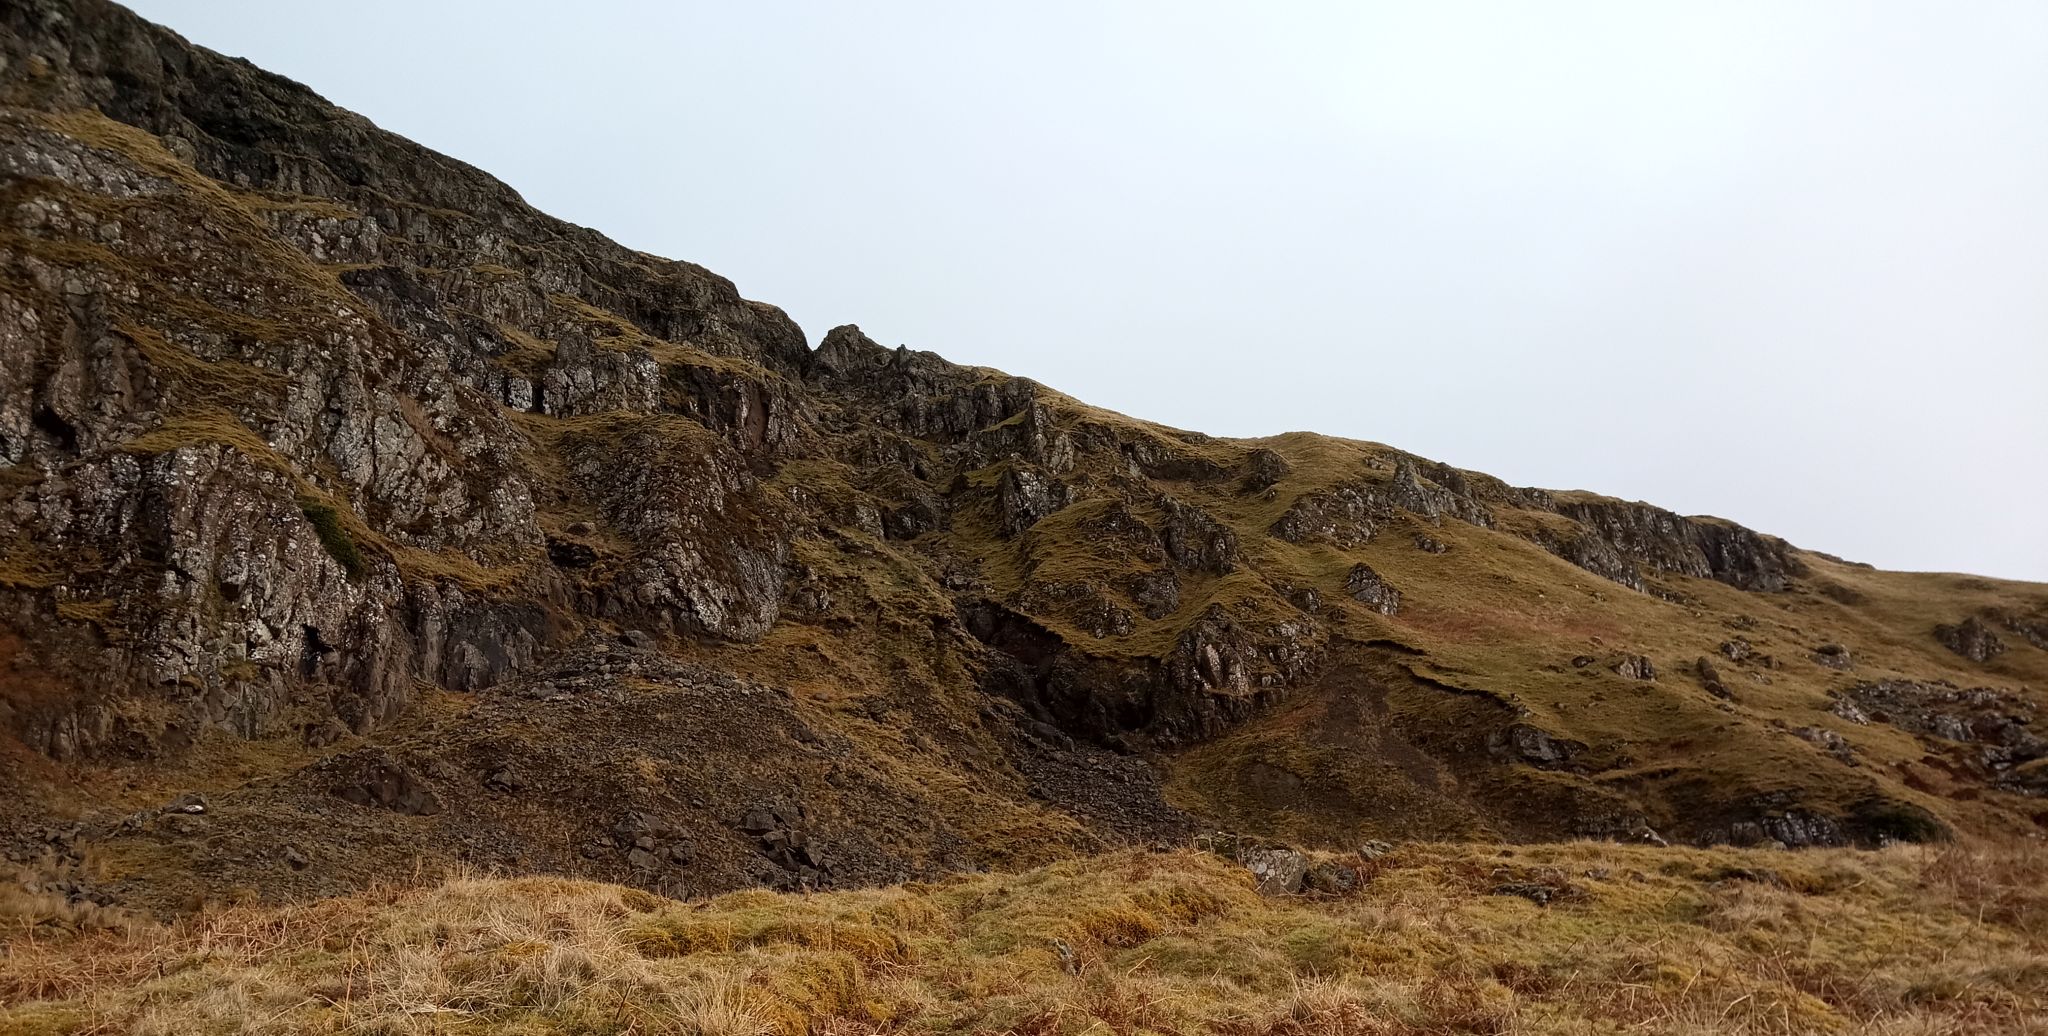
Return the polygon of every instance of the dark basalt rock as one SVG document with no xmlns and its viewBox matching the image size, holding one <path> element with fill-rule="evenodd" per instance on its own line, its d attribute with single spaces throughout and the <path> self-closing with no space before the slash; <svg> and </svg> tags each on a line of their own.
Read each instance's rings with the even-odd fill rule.
<svg viewBox="0 0 2048 1036">
<path fill-rule="evenodd" d="M 1017 597 L 1017 605 L 1028 613 L 1044 616 L 1058 616 L 1098 639 L 1131 634 L 1135 627 L 1131 613 L 1114 602 L 1103 589 L 1091 583 L 1046 581 L 1030 583 Z"/>
<path fill-rule="evenodd" d="M 1540 544 L 1581 567 L 1638 590 L 1645 589 L 1641 569 L 1713 579 L 1741 589 L 1768 592 L 1782 591 L 1806 569 L 1784 542 L 1729 523 L 1711 519 L 1687 518 L 1644 504 L 1599 499 L 1557 502 L 1554 510 L 1580 524 L 1584 532 L 1568 539 L 1537 539 Z"/>
<path fill-rule="evenodd" d="M 1270 534 L 1292 543 L 1327 543 L 1348 549 L 1369 542 L 1383 525 L 1405 512 L 1436 522 L 1447 516 L 1484 527 L 1494 524 L 1490 508 L 1484 503 L 1424 478 L 1414 460 L 1404 455 L 1396 458 L 1394 475 L 1385 481 L 1366 480 L 1301 495 L 1269 529 Z"/>
<path fill-rule="evenodd" d="M 2026 642 L 2037 648 L 2048 651 L 2048 616 L 2041 615 L 2029 616 L 2007 611 L 2000 614 L 1999 619 L 2004 628 L 2018 635 Z"/>
<path fill-rule="evenodd" d="M 1124 744 L 1132 737 L 1163 747 L 1188 744 L 1230 728 L 1281 697 L 1316 671 L 1321 657 L 1321 642 L 1305 623 L 1283 622 L 1269 627 L 1241 624 L 1216 604 L 1202 611 L 1158 661 L 1133 665 L 1087 655 L 1029 617 L 990 601 L 963 607 L 963 624 L 968 632 L 1003 656 L 991 669 L 984 690 L 1013 699 L 1076 738 L 1100 745 Z"/>
<path fill-rule="evenodd" d="M 1976 759 L 1991 770 L 2000 771 L 2048 755 L 2048 740 L 2034 734 L 2031 727 L 2035 711 L 2031 702 L 2010 692 L 1992 688 L 1959 688 L 1943 682 L 1928 683 L 1906 680 L 1863 682 L 1843 693 L 1841 701 L 1854 705 L 1853 715 L 1893 725 L 1924 737 L 1985 747 Z"/>
<path fill-rule="evenodd" d="M 1971 616 L 1956 624 L 1945 624 L 1934 627 L 1933 635 L 1941 644 L 1960 656 L 1979 663 L 1987 662 L 2005 650 L 2004 644 L 1991 628 L 1976 617 Z"/>
<path fill-rule="evenodd" d="M 1173 613 L 1180 606 L 1180 588 L 1178 578 L 1170 571 L 1154 571 L 1126 576 L 1122 585 L 1131 600 L 1140 606 L 1148 619 L 1157 620 Z"/>
<path fill-rule="evenodd" d="M 1724 683 L 1718 670 L 1706 657 L 1702 656 L 1695 660 L 1695 673 L 1705 691 L 1714 697 L 1725 700 L 1731 700 L 1733 696 Z"/>
<path fill-rule="evenodd" d="M 1824 847 L 1847 844 L 1848 840 L 1838 821 L 1830 817 L 1798 810 L 1781 813 L 1764 815 L 1757 822 L 1764 837 L 1773 840 L 1789 848 Z"/>
<path fill-rule="evenodd" d="M 1396 615 L 1401 608 L 1401 594 L 1367 565 L 1360 563 L 1352 568 L 1346 578 L 1344 589 L 1347 595 L 1384 615 Z"/>
<path fill-rule="evenodd" d="M 1858 766 L 1859 762 L 1854 753 L 1853 746 L 1840 734 L 1822 727 L 1810 726 L 1804 726 L 1790 729 L 1792 734 L 1823 749 L 1838 760 L 1849 766 Z"/>
<path fill-rule="evenodd" d="M 1004 470 L 997 483 L 995 501 L 1001 531 L 1006 536 L 1015 537 L 1028 529 L 1040 519 L 1066 506 L 1069 499 L 1068 488 L 1063 484 L 1027 466 L 1013 465 Z"/>
<path fill-rule="evenodd" d="M 1812 807 L 1782 793 L 1769 793 L 1744 804 L 1731 820 L 1719 827 L 1700 832 L 1699 844 L 1730 844 L 1738 846 L 1770 846 L 1791 849 L 1856 845 L 1872 848 L 1895 842 L 1926 842 L 1946 840 L 1951 835 L 1945 826 L 1920 806 L 1885 798 L 1869 798 L 1857 801 L 1845 811 L 1838 813 Z"/>
<path fill-rule="evenodd" d="M 1255 879 L 1257 891 L 1262 895 L 1272 897 L 1300 893 L 1310 872 L 1310 862 L 1305 854 L 1290 848 L 1279 847 L 1252 849 L 1243 853 L 1241 859 Z"/>
<path fill-rule="evenodd" d="M 1489 747 L 1496 756 L 1524 763 L 1542 769 L 1564 769 L 1570 766 L 1575 755 L 1587 747 L 1581 743 L 1557 738 L 1548 732 L 1527 723 L 1514 723 L 1493 733 L 1488 740 Z"/>
<path fill-rule="evenodd" d="M 551 562 L 564 568 L 588 568 L 597 561 L 597 551 L 587 544 L 572 540 L 549 537 L 546 544 L 548 556 Z"/>
<path fill-rule="evenodd" d="M 801 805 L 792 808 L 762 804 L 750 809 L 737 826 L 740 831 L 754 839 L 762 853 L 777 866 L 793 874 L 800 883 L 814 885 L 828 882 L 832 864 L 830 855 L 816 842 L 810 829 L 810 812 Z M 688 846 L 678 846 L 677 850 L 686 860 L 689 854 Z"/>
<path fill-rule="evenodd" d="M 944 498 L 937 495 L 920 493 L 903 503 L 886 509 L 883 514 L 883 527 L 887 536 L 893 539 L 908 540 L 944 527 L 947 515 Z"/>
<path fill-rule="evenodd" d="M 1845 671 L 1852 668 L 1854 664 L 1850 652 L 1842 644 L 1822 644 L 1813 651 L 1812 658 L 1817 664 L 1832 669 Z"/>
<path fill-rule="evenodd" d="M 1172 497 L 1162 495 L 1155 501 L 1162 515 L 1158 538 L 1175 565 L 1184 570 L 1226 574 L 1232 571 L 1239 552 L 1237 534 L 1198 508 Z"/>
<path fill-rule="evenodd" d="M 1623 655 L 1611 668 L 1617 674 L 1632 680 L 1650 681 L 1656 679 L 1656 670 L 1653 662 L 1643 655 Z"/>
<path fill-rule="evenodd" d="M 1425 478 L 1412 457 L 1401 455 L 1396 461 L 1394 476 L 1387 489 L 1387 498 L 1392 506 L 1431 519 L 1450 516 L 1485 528 L 1494 524 L 1490 509 L 1483 503 L 1462 490 L 1441 484 L 1439 478 L 1453 478 L 1462 487 L 1462 473 L 1443 465 L 1434 466 L 1431 478 Z"/>
<path fill-rule="evenodd" d="M 1291 472 L 1291 466 L 1275 451 L 1263 447 L 1249 451 L 1244 462 L 1245 474 L 1239 486 L 1239 493 L 1250 494 L 1263 493 L 1271 488 Z"/>
<path fill-rule="evenodd" d="M 1269 529 L 1269 534 L 1291 543 L 1306 544 L 1322 542 L 1345 548 L 1355 547 L 1370 541 L 1382 520 L 1387 517 L 1370 497 L 1356 488 L 1342 487 L 1331 491 L 1302 495 Z"/>
<path fill-rule="evenodd" d="M 425 816 L 440 813 L 443 805 L 433 789 L 390 754 L 380 751 L 370 752 L 334 761 L 328 768 L 332 776 L 333 794 L 358 806 L 376 806 L 401 814 Z"/>
</svg>

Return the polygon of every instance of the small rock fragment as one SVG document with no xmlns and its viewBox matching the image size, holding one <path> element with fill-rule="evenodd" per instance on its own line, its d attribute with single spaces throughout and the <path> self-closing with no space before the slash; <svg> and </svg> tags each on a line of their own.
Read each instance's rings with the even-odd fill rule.
<svg viewBox="0 0 2048 1036">
<path fill-rule="evenodd" d="M 1712 696 L 1725 700 L 1730 700 L 1734 697 L 1723 682 L 1717 669 L 1704 655 L 1695 661 L 1695 672 L 1704 690 Z"/>
<path fill-rule="evenodd" d="M 1817 664 L 1840 671 L 1849 669 L 1853 667 L 1852 657 L 1847 648 L 1838 643 L 1827 643 L 1816 648 L 1812 657 Z"/>
<path fill-rule="evenodd" d="M 1274 896 L 1293 894 L 1301 891 L 1309 866 L 1307 857 L 1299 851 L 1286 848 L 1263 848 L 1249 851 L 1243 857 L 1244 863 L 1257 880 L 1257 889 L 1261 895 Z"/>
<path fill-rule="evenodd" d="M 1647 657 L 1639 655 L 1625 655 L 1613 667 L 1613 671 L 1626 678 L 1635 680 L 1650 681 L 1656 679 L 1655 666 Z"/>
</svg>

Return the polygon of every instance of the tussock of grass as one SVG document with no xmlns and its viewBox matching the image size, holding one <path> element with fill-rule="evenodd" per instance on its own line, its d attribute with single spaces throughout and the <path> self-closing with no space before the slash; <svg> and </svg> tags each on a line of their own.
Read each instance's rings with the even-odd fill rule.
<svg viewBox="0 0 2048 1036">
<path fill-rule="evenodd" d="M 231 412 L 217 408 L 195 408 L 190 411 L 171 416 L 154 428 L 119 445 L 122 451 L 143 455 L 154 455 L 182 447 L 208 443 L 229 446 L 257 464 L 291 479 L 298 479 L 293 465 Z"/>
<path fill-rule="evenodd" d="M 39 551 L 34 543 L 22 536 L 0 547 L 0 587 L 29 590 L 45 589 L 59 583 L 63 577 L 63 571 L 57 563 Z"/>
<path fill-rule="evenodd" d="M 523 330 L 507 325 L 497 325 L 496 329 L 512 347 L 494 358 L 495 362 L 506 369 L 527 378 L 538 378 L 555 357 L 557 347 L 552 343 L 544 342 Z"/>
<path fill-rule="evenodd" d="M 72 599 L 59 601 L 55 609 L 60 618 L 71 622 L 87 624 L 98 630 L 102 636 L 115 640 L 124 639 L 125 633 L 115 617 L 116 602 L 105 599 L 82 600 Z"/>
<path fill-rule="evenodd" d="M 957 876 L 942 883 L 807 896 L 744 892 L 690 905 L 608 885 L 555 879 L 458 876 L 433 889 L 380 891 L 301 907 L 241 907 L 163 927 L 22 893 L 0 901 L 0 1031 L 517 1033 L 1214 1032 L 1243 1034 L 1634 1031 L 1742 1033 L 2036 1031 L 2048 986 L 2048 901 L 2039 849 L 1778 853 L 1637 848 L 1585 843 L 1520 849 L 1418 844 L 1360 866 L 1363 889 L 1340 897 L 1261 899 L 1240 867 L 1206 854 L 1125 852 L 1004 875 Z M 1547 908 L 1495 891 L 1502 884 L 1537 881 L 1569 890 Z"/>
</svg>

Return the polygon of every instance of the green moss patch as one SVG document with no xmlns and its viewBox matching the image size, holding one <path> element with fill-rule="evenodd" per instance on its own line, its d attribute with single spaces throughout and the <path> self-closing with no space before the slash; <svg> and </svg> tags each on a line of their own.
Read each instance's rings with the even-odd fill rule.
<svg viewBox="0 0 2048 1036">
<path fill-rule="evenodd" d="M 368 565 L 366 559 L 345 527 L 335 506 L 314 500 L 301 499 L 301 511 L 314 528 L 323 547 L 334 560 L 341 565 L 351 581 L 360 581 L 367 571 Z"/>
</svg>

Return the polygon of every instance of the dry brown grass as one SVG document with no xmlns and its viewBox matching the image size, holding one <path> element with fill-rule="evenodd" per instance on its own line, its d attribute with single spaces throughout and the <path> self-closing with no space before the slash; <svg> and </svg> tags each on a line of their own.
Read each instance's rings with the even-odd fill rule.
<svg viewBox="0 0 2048 1036">
<path fill-rule="evenodd" d="M 2041 849 L 1897 848 L 1874 853 L 1671 850 L 1581 843 L 1549 846 L 1417 845 L 1361 865 L 1365 887 L 1345 897 L 1261 899 L 1235 864 L 1199 853 L 1119 853 L 1012 874 L 960 876 L 937 884 L 804 896 L 749 892 L 686 904 L 619 887 L 557 879 L 456 876 L 431 889 L 377 891 L 306 906 L 232 909 L 163 926 L 21 894 L 0 902 L 0 1031 L 28 1033 L 615 1033 L 741 1034 L 894 1032 L 1342 1034 L 1490 1033 L 2048 1032 L 2048 916 Z M 1569 890 L 1547 908 L 1491 890 L 1507 881 L 1542 881 Z"/>
</svg>

